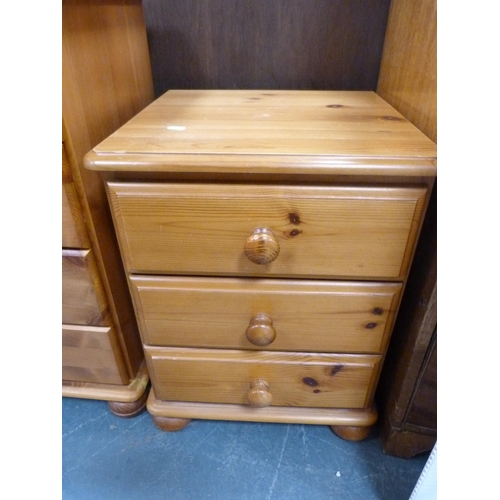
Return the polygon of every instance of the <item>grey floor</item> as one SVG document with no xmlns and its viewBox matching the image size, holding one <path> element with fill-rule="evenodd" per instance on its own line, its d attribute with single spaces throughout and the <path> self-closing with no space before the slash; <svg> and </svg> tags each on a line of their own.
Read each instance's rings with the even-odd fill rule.
<svg viewBox="0 0 500 500">
<path fill-rule="evenodd" d="M 326 426 L 248 423 L 196 420 L 180 432 L 170 433 L 158 430 L 147 411 L 131 419 L 117 418 L 108 409 L 107 402 L 62 398 L 63 451 L 62 490 L 64 500 L 188 499 L 287 500 L 302 499 L 379 500 L 405 500 L 409 498 L 429 455 L 424 454 L 408 460 L 384 455 L 376 429 L 364 442 L 347 442 L 339 438 Z"/>
</svg>

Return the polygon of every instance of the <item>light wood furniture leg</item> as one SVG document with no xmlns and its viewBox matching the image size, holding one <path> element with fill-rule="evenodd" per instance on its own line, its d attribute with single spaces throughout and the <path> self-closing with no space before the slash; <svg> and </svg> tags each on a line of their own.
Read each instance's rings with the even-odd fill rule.
<svg viewBox="0 0 500 500">
<path fill-rule="evenodd" d="M 131 402 L 108 401 L 108 405 L 111 412 L 117 416 L 127 418 L 133 417 L 139 414 L 145 409 L 148 396 L 148 391 L 146 390 L 143 394 L 138 400 Z"/>
<path fill-rule="evenodd" d="M 363 440 L 369 436 L 371 430 L 371 426 L 330 426 L 333 432 L 338 436 L 343 439 L 350 441 L 359 441 Z"/>
<path fill-rule="evenodd" d="M 173 432 L 181 430 L 188 425 L 191 421 L 190 419 L 178 418 L 174 418 L 162 416 L 153 416 L 153 420 L 156 425 L 161 429 L 169 432 Z"/>
<path fill-rule="evenodd" d="M 127 385 L 104 384 L 87 382 L 73 381 L 63 381 L 62 386 L 62 393 L 63 397 L 68 397 L 86 399 L 93 399 L 107 401 L 110 409 L 115 415 L 122 417 L 132 417 L 138 415 L 145 407 L 150 391 L 148 370 L 145 363 L 143 363 L 136 377 Z"/>
</svg>

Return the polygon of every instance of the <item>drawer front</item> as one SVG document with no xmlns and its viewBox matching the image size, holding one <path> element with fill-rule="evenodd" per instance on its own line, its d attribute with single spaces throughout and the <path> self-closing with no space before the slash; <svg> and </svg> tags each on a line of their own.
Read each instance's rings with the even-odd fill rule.
<svg viewBox="0 0 500 500">
<path fill-rule="evenodd" d="M 167 346 L 324 352 L 377 353 L 383 351 L 390 332 L 401 286 L 397 283 L 364 283 L 241 278 L 195 278 L 131 276 L 131 288 L 138 316 L 143 342 L 150 345 Z"/>
<path fill-rule="evenodd" d="M 293 406 L 333 408 L 363 408 L 370 404 L 379 369 L 380 356 L 370 355 L 347 355 L 265 352 L 169 348 L 159 348 L 146 346 L 145 350 L 148 367 L 156 396 L 161 400 L 174 401 L 203 402 L 256 405 L 255 399 L 263 401 L 262 406 Z"/>
<path fill-rule="evenodd" d="M 330 277 L 401 278 L 406 272 L 418 228 L 424 201 L 425 188 L 323 187 L 246 185 L 144 184 L 108 183 L 110 199 L 124 259 L 130 272 L 181 274 L 201 274 L 302 277 Z M 263 263 L 255 263 L 262 256 Z"/>
<path fill-rule="evenodd" d="M 105 325 L 106 309 L 106 303 L 99 276 L 91 250 L 84 250 L 62 249 L 62 323 L 72 324 L 100 326 Z"/>
<path fill-rule="evenodd" d="M 119 384 L 128 383 L 125 369 L 120 356 L 115 333 L 111 327 L 93 327 L 74 325 L 63 325 L 62 330 L 62 380 L 75 381 L 94 383 Z"/>
</svg>

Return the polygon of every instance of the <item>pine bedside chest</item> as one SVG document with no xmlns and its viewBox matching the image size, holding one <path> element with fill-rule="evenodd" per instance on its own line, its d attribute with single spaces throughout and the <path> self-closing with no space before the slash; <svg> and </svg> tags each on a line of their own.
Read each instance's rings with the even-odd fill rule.
<svg viewBox="0 0 500 500">
<path fill-rule="evenodd" d="M 436 172 L 436 145 L 375 93 L 363 91 L 316 91 L 170 90 L 86 155 L 85 167 L 103 172 L 153 388 L 147 406 L 157 425 L 166 430 L 179 430 L 193 418 L 330 425 L 341 438 L 362 440 L 377 419 L 374 394 Z"/>
</svg>

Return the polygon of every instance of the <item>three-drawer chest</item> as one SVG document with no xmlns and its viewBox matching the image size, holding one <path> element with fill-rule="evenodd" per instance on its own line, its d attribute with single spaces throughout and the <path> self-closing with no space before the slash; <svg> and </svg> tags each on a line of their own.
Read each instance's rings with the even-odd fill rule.
<svg viewBox="0 0 500 500">
<path fill-rule="evenodd" d="M 115 227 L 135 309 L 152 386 L 147 406 L 157 425 L 166 430 L 179 430 L 193 418 L 330 425 L 339 436 L 355 440 L 364 438 L 377 419 L 374 395 L 436 172 L 436 145 L 374 92 L 356 91 L 170 90 L 87 154 L 85 167 L 103 172 Z"/>
</svg>

